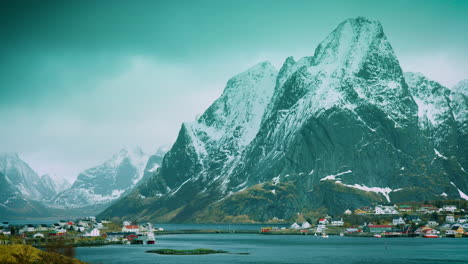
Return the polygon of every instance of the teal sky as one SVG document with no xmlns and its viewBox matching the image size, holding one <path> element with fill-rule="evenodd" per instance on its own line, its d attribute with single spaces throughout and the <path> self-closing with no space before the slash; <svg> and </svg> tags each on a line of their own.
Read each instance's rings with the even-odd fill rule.
<svg viewBox="0 0 468 264">
<path fill-rule="evenodd" d="M 139 145 L 148 152 L 154 152 L 159 146 L 172 144 L 183 121 L 192 121 L 220 94 L 227 80 L 234 75 L 263 60 L 269 60 L 279 68 L 286 57 L 293 55 L 296 59 L 313 54 L 316 46 L 341 22 L 347 18 L 361 16 L 380 21 L 405 71 L 418 71 L 449 87 L 468 77 L 468 1 L 459 0 L 421 1 L 335 1 L 265 1 L 261 0 L 239 1 L 128 1 L 1 1 L 0 6 L 0 81 L 0 151 L 16 151 L 38 171 L 72 179 L 82 170 L 100 163 L 122 147 Z"/>
</svg>

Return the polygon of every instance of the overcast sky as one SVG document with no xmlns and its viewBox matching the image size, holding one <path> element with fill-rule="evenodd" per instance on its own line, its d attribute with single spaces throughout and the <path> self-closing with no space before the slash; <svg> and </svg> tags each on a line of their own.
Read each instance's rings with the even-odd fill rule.
<svg viewBox="0 0 468 264">
<path fill-rule="evenodd" d="M 341 22 L 347 18 L 361 16 L 380 21 L 405 71 L 418 71 L 449 87 L 468 76 L 468 1 L 459 0 L 421 1 L 272 1 L 253 0 L 245 1 L 173 1 L 108 1 L 104 0 L 84 1 L 0 1 L 0 124 L 0 151 L 16 152 L 40 174 L 51 173 L 57 178 L 63 177 L 73 180 L 78 173 L 107 159 L 123 147 L 141 146 L 147 153 L 154 153 L 159 146 L 172 144 L 183 121 L 193 121 L 196 115 L 202 113 L 221 93 L 227 79 L 261 61 L 270 60 L 278 69 L 287 56 L 301 57 L 313 55 L 316 46 Z"/>
</svg>

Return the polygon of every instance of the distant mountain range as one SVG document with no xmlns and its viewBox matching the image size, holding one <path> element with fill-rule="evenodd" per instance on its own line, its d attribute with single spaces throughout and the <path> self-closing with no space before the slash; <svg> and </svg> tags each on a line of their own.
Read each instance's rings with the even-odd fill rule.
<svg viewBox="0 0 468 264">
<path fill-rule="evenodd" d="M 466 80 L 450 90 L 418 73 L 404 73 L 380 23 L 360 17 L 344 21 L 319 44 L 313 56 L 303 58 L 297 61 L 289 57 L 278 72 L 269 62 L 261 63 L 230 79 L 221 95 L 196 122 L 182 124 L 176 142 L 164 157 L 161 167 L 153 172 L 140 184 L 106 209 L 100 216 L 109 217 L 137 218 L 162 222 L 262 222 L 277 219 L 293 219 L 298 213 L 319 212 L 339 215 L 346 209 L 379 203 L 447 199 L 468 199 L 468 141 L 468 105 Z"/>
<path fill-rule="evenodd" d="M 145 175 L 150 174 L 161 165 L 163 152 L 162 150 L 151 156 L 137 148 L 132 150 L 123 149 L 101 165 L 86 170 L 80 173 L 71 187 L 65 180 L 59 185 L 51 179 L 49 175 L 38 176 L 34 170 L 15 153 L 6 153 L 0 154 L 0 212 L 2 217 L 47 217 L 59 215 L 93 215 L 98 213 L 123 194 L 137 185 Z"/>
<path fill-rule="evenodd" d="M 34 216 L 41 217 L 48 216 L 49 213 L 42 204 L 43 201 L 50 199 L 57 193 L 57 186 L 47 174 L 39 178 L 37 173 L 15 153 L 0 153 L 0 215 L 4 217 L 10 216 L 14 217 L 25 216 Z"/>
<path fill-rule="evenodd" d="M 90 213 L 97 213 L 138 183 L 143 176 L 145 167 L 148 161 L 149 155 L 145 154 L 140 148 L 132 150 L 123 149 L 101 165 L 88 169 L 79 174 L 72 186 L 55 196 L 49 206 L 63 209 L 84 210 L 90 211 Z"/>
</svg>

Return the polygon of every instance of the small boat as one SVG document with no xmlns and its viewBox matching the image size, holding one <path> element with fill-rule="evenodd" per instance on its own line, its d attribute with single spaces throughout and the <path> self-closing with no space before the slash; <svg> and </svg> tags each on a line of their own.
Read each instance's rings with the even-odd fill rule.
<svg viewBox="0 0 468 264">
<path fill-rule="evenodd" d="M 341 231 L 340 236 L 344 236 L 344 233 L 342 232 Z"/>
<path fill-rule="evenodd" d="M 383 236 L 380 234 L 374 234 L 373 237 L 377 238 L 381 238 Z"/>
<path fill-rule="evenodd" d="M 325 233 L 323 233 L 321 237 L 324 238 L 329 238 L 329 236 Z"/>
<path fill-rule="evenodd" d="M 428 234 L 426 234 L 422 237 L 427 238 L 436 238 L 440 237 L 436 234 L 426 233 Z"/>
<path fill-rule="evenodd" d="M 155 244 L 155 237 L 153 232 L 149 232 L 151 233 L 148 233 L 147 238 L 147 244 Z"/>
</svg>

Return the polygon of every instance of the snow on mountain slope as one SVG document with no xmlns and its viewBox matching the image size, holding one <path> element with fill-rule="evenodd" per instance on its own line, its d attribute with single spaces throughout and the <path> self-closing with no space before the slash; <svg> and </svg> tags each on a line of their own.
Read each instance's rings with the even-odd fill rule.
<svg viewBox="0 0 468 264">
<path fill-rule="evenodd" d="M 468 149 L 468 101 L 465 95 L 447 88 L 434 81 L 430 80 L 421 74 L 409 73 L 405 73 L 405 78 L 407 82 L 415 101 L 418 105 L 418 110 L 419 124 L 426 134 L 434 143 L 436 151 L 436 156 L 447 161 L 455 161 L 460 165 L 460 169 L 464 172 L 464 167 L 468 166 L 468 162 L 465 154 Z M 468 181 L 458 177 L 457 183 Z"/>
<path fill-rule="evenodd" d="M 165 178 L 163 183 L 164 187 L 159 188 L 158 195 L 168 192 L 174 193 L 180 189 L 181 184 L 187 184 L 189 180 L 194 181 L 198 179 L 212 181 L 221 178 L 225 179 L 229 174 L 229 169 L 234 167 L 241 153 L 257 134 L 265 108 L 271 97 L 277 74 L 277 70 L 268 62 L 262 62 L 239 74 L 229 80 L 222 94 L 204 113 L 196 122 L 183 123 L 178 139 L 170 151 L 166 154 L 165 159 L 175 161 L 162 167 L 173 176 Z M 206 173 L 216 173 L 218 177 L 212 178 Z"/>
<path fill-rule="evenodd" d="M 51 205 L 60 208 L 80 208 L 89 206 L 104 205 L 118 198 L 125 192 L 131 189 L 140 181 L 143 176 L 145 167 L 149 157 L 141 149 L 137 148 L 132 150 L 123 149 L 101 165 L 84 171 L 78 176 L 76 180 L 70 188 L 58 194 Z"/>
<path fill-rule="evenodd" d="M 453 86 L 451 90 L 454 92 L 460 93 L 468 97 L 468 79 L 466 79 L 461 81 L 454 86 Z"/>
<path fill-rule="evenodd" d="M 197 222 L 268 221 L 276 217 L 290 219 L 298 213 L 325 210 L 332 214 L 342 213 L 344 209 L 385 202 L 421 201 L 435 199 L 456 199 L 460 197 L 460 191 L 466 193 L 468 185 L 464 164 L 466 134 L 460 132 L 463 125 L 459 121 L 466 117 L 463 94 L 447 93 L 445 88 L 409 75 L 407 83 L 395 54 L 379 22 L 360 17 L 344 21 L 318 46 L 313 57 L 305 57 L 296 62 L 292 57 L 288 57 L 274 80 L 268 79 L 268 89 L 251 74 L 242 74 L 229 81 L 224 93 L 203 115 L 197 122 L 183 124 L 175 143 L 165 157 L 162 165 L 150 179 L 103 212 L 102 217 L 137 215 L 146 219 L 177 222 L 192 221 Z M 258 108 L 252 106 L 251 100 L 256 96 L 269 100 L 257 102 Z M 263 76 L 273 76 L 277 74 L 267 70 Z M 260 109 L 252 119 L 251 109 Z M 259 94 L 269 89 L 271 93 Z"/>
<path fill-rule="evenodd" d="M 418 111 L 419 123 L 424 127 L 429 125 L 436 126 L 447 120 L 450 116 L 451 109 L 449 103 L 450 90 L 433 81 L 429 80 L 420 73 L 405 73 L 405 79 L 409 86 L 414 99 L 418 106 Z"/>
<path fill-rule="evenodd" d="M 198 135 L 204 133 L 208 140 L 217 141 L 221 143 L 227 143 L 234 139 L 235 148 L 242 148 L 249 144 L 258 131 L 264 110 L 269 101 L 273 91 L 272 91 L 277 73 L 276 69 L 268 62 L 263 62 L 232 78 L 228 82 L 220 98 L 215 101 L 200 118 L 197 122 L 190 123 L 186 123 L 188 128 Z M 204 152 L 203 146 L 196 146 L 200 147 L 199 152 Z"/>
<path fill-rule="evenodd" d="M 56 193 L 55 186 L 51 179 L 46 177 L 41 178 L 28 164 L 21 159 L 17 153 L 0 153 L 0 170 L 5 176 L 7 181 L 11 183 L 14 187 L 18 189 L 25 198 L 35 200 L 46 200 L 52 198 Z"/>
</svg>

